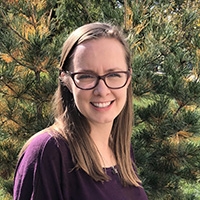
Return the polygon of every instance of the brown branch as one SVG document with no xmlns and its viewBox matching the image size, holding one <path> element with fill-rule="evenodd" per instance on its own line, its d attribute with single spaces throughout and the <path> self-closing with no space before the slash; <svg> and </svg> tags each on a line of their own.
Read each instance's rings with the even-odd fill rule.
<svg viewBox="0 0 200 200">
<path fill-rule="evenodd" d="M 176 111 L 173 116 L 175 117 L 182 108 L 186 105 L 187 105 L 188 102 L 185 103 L 180 105 Z"/>
<path fill-rule="evenodd" d="M 90 22 L 92 22 L 93 21 L 89 13 L 89 12 L 82 2 L 78 2 L 82 7 L 82 8 L 86 13 L 88 17 Z"/>
<path fill-rule="evenodd" d="M 6 86 L 14 93 L 17 95 L 17 94 L 13 88 L 9 85 L 2 79 L 1 80 L 5 85 Z"/>
<path fill-rule="evenodd" d="M 1 9 L 1 14 L 5 22 L 4 22 L 7 27 L 16 34 L 16 35 L 27 43 L 29 44 L 30 42 L 20 35 L 21 34 L 17 32 L 10 24 L 10 23 L 5 15 Z"/>
</svg>

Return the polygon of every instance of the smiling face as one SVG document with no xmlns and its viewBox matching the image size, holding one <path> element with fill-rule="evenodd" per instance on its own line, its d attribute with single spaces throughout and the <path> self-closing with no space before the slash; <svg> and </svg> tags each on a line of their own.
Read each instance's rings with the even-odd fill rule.
<svg viewBox="0 0 200 200">
<path fill-rule="evenodd" d="M 123 108 L 126 102 L 127 96 L 127 88 L 130 82 L 130 76 L 127 84 L 123 88 L 117 89 L 109 89 L 105 84 L 103 80 L 100 80 L 98 84 L 94 89 L 88 90 L 82 90 L 76 87 L 72 79 L 70 77 L 70 89 L 73 95 L 75 103 L 78 109 L 88 120 L 90 124 L 98 124 L 113 123 L 113 121 L 119 114 Z M 73 69 L 71 69 L 71 72 L 92 72 L 96 74 L 101 76 L 107 73 L 115 71 L 127 71 L 128 69 L 125 58 L 125 51 L 121 43 L 115 39 L 109 38 L 101 38 L 96 40 L 90 40 L 82 43 L 77 46 L 74 53 L 73 62 Z"/>
</svg>

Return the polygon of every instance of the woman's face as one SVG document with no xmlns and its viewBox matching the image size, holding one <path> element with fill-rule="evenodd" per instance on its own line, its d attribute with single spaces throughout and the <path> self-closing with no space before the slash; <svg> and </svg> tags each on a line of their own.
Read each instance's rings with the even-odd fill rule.
<svg viewBox="0 0 200 200">
<path fill-rule="evenodd" d="M 70 89 L 73 95 L 75 103 L 78 109 L 88 120 L 91 125 L 109 123 L 113 123 L 113 121 L 119 114 L 123 108 L 126 102 L 127 96 L 127 88 L 130 82 L 130 76 L 127 84 L 123 88 L 117 89 L 109 89 L 105 84 L 103 80 L 100 80 L 98 84 L 95 88 L 88 90 L 84 90 L 77 88 L 72 79 L 70 77 Z M 73 64 L 73 68 L 70 72 L 92 72 L 100 76 L 101 76 L 109 72 L 122 71 L 127 71 L 128 69 L 125 58 L 125 51 L 121 43 L 115 39 L 107 38 L 101 38 L 96 40 L 90 40 L 78 45 L 74 53 Z"/>
</svg>

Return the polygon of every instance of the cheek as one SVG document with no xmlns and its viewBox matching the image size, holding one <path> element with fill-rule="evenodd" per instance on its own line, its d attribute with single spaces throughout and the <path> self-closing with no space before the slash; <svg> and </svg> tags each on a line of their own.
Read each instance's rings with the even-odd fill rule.
<svg viewBox="0 0 200 200">
<path fill-rule="evenodd" d="M 129 89 L 127 84 L 127 87 L 123 89 L 125 89 L 123 92 L 123 94 L 121 94 L 124 99 L 123 98 L 124 103 L 125 105 L 128 99 L 128 95 L 129 97 L 128 93 L 131 91 L 129 91 L 130 87 Z"/>
<path fill-rule="evenodd" d="M 71 78 L 68 77 L 67 81 L 66 79 L 66 85 L 70 91 L 72 94 L 73 92 L 73 87 L 75 87 L 75 86 Z"/>
<path fill-rule="evenodd" d="M 85 102 L 88 102 L 87 98 L 88 100 L 89 98 L 87 92 L 84 91 L 77 88 L 72 88 L 73 98 L 74 96 L 74 101 L 76 105 L 79 110 L 83 107 L 84 104 L 85 106 Z"/>
<path fill-rule="evenodd" d="M 127 100 L 127 89 L 125 88 L 122 89 L 124 90 L 118 91 L 118 94 L 117 92 L 115 96 L 118 100 L 118 102 L 122 108 L 124 106 Z"/>
</svg>

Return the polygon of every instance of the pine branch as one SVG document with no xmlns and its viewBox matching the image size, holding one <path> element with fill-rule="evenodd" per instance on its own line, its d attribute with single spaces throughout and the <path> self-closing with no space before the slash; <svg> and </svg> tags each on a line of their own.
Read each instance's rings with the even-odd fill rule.
<svg viewBox="0 0 200 200">
<path fill-rule="evenodd" d="M 90 22 L 94 21 L 93 20 L 90 15 L 89 12 L 82 1 L 80 1 L 79 4 L 80 4 L 87 15 L 89 19 Z"/>
<path fill-rule="evenodd" d="M 9 52 L 7 52 L 10 57 L 19 65 L 22 66 L 27 67 L 29 67 L 25 65 L 16 58 Z"/>
<path fill-rule="evenodd" d="M 3 82 L 5 86 L 9 88 L 11 91 L 17 95 L 17 94 L 13 88 L 2 79 L 1 78 L 1 82 Z"/>
<path fill-rule="evenodd" d="M 31 43 L 29 41 L 22 36 L 21 37 L 20 33 L 17 32 L 10 24 L 10 23 L 5 15 L 2 10 L 0 12 L 4 20 L 4 24 L 13 32 L 21 39 L 27 43 L 27 44 Z"/>
</svg>

